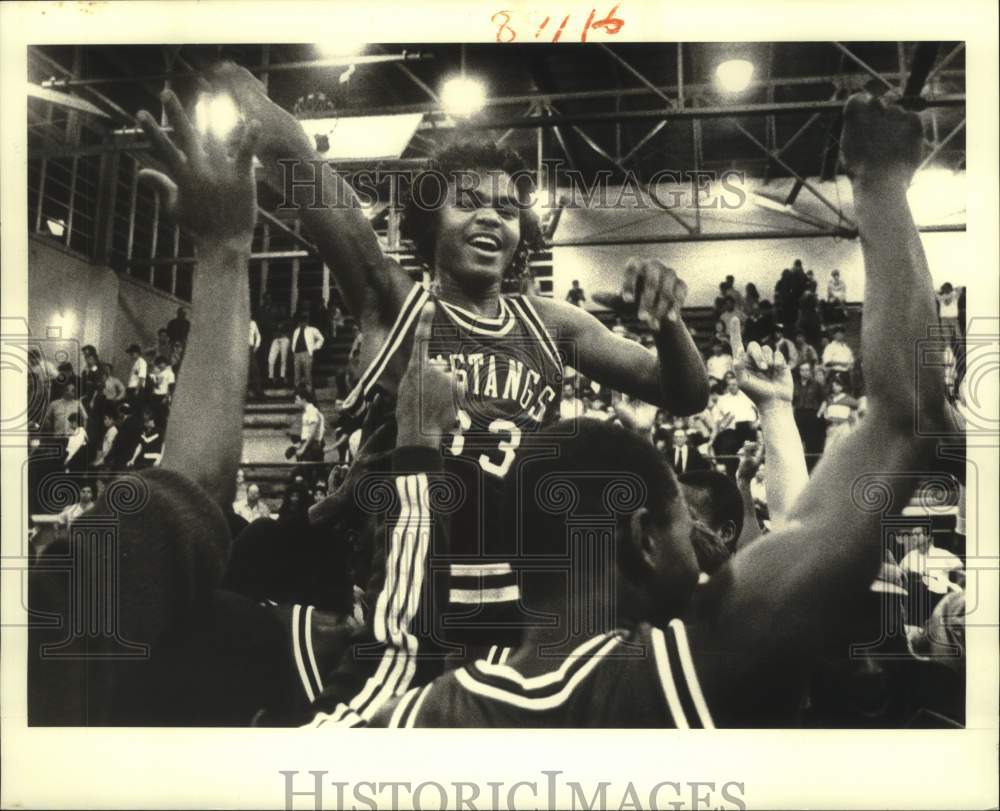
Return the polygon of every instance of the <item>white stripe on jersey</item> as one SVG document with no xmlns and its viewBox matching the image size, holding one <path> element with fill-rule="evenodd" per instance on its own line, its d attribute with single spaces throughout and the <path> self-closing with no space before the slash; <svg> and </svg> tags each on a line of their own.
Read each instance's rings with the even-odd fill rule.
<svg viewBox="0 0 1000 811">
<path fill-rule="evenodd" d="M 301 606 L 297 604 L 292 608 L 291 627 L 292 633 L 293 655 L 296 667 L 306 695 L 310 702 L 315 701 L 315 695 L 305 669 L 300 643 L 299 634 L 299 625 Z"/>
<path fill-rule="evenodd" d="M 315 608 L 311 605 L 307 607 L 305 615 L 304 629 L 308 659 L 317 688 L 321 692 L 323 689 L 323 684 L 320 672 L 315 657 L 312 639 L 312 615 Z"/>
<path fill-rule="evenodd" d="M 600 664 L 601 660 L 610 650 L 618 645 L 620 641 L 618 637 L 612 637 L 598 650 L 592 654 L 587 662 L 576 670 L 557 693 L 546 696 L 530 696 L 485 684 L 475 679 L 466 668 L 455 671 L 455 677 L 459 684 L 468 691 L 527 710 L 539 711 L 552 709 L 561 705 L 568 699 L 578 685 L 583 680 Z M 508 670 L 512 669 L 506 666 L 494 666 Z M 597 637 L 598 642 L 605 638 Z M 476 663 L 482 669 L 482 663 Z"/>
<path fill-rule="evenodd" d="M 498 337 L 509 334 L 517 320 L 511 311 L 505 299 L 501 296 L 499 303 L 501 315 L 496 318 L 485 318 L 439 299 L 438 300 L 448 316 L 464 329 L 475 334 Z"/>
<path fill-rule="evenodd" d="M 651 636 L 657 670 L 674 724 L 677 729 L 689 729 L 690 726 L 682 707 L 667 654 L 663 630 L 654 627 L 651 631 Z"/>
<path fill-rule="evenodd" d="M 511 304 L 520 315 L 525 325 L 534 336 L 557 370 L 562 373 L 563 365 L 559 358 L 557 349 L 551 338 L 545 330 L 543 323 L 533 308 L 528 312 L 530 305 L 525 297 L 511 299 Z"/>
<path fill-rule="evenodd" d="M 555 684 L 564 679 L 568 670 L 575 664 L 577 659 L 587 656 L 592 651 L 610 638 L 617 638 L 617 634 L 613 632 L 593 637 L 576 648 L 566 656 L 562 664 L 557 670 L 534 677 L 525 677 L 511 667 L 503 664 L 494 664 L 488 661 L 480 660 L 472 664 L 474 668 L 485 674 L 505 678 L 514 682 L 524 689 L 537 689 Z"/>
<path fill-rule="evenodd" d="M 667 626 L 673 630 L 685 680 L 697 712 L 702 724 L 705 729 L 715 729 L 714 724 L 700 686 L 687 638 L 685 625 L 680 619 L 674 618 Z"/>
</svg>

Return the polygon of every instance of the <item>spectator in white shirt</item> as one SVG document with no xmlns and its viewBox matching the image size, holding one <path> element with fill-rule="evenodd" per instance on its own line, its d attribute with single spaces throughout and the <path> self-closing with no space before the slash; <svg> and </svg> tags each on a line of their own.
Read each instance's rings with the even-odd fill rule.
<svg viewBox="0 0 1000 811">
<path fill-rule="evenodd" d="M 713 450 L 718 456 L 731 457 L 723 460 L 729 475 L 734 475 L 739 461 L 735 456 L 745 442 L 753 441 L 755 437 L 755 429 L 758 418 L 757 410 L 750 398 L 740 389 L 734 374 L 730 373 L 725 378 L 726 390 L 719 398 L 715 408 L 719 416 L 716 421 L 717 434 L 713 443 Z"/>
<path fill-rule="evenodd" d="M 86 430 L 80 423 L 79 413 L 74 412 L 67 415 L 67 437 L 66 454 L 64 460 L 64 466 L 66 470 L 83 470 L 86 466 L 86 448 L 88 441 Z"/>
<path fill-rule="evenodd" d="M 155 367 L 151 375 L 153 383 L 152 400 L 152 407 L 158 423 L 162 425 L 166 424 L 166 419 L 176 380 L 174 373 L 166 357 L 160 356 L 155 359 Z"/>
<path fill-rule="evenodd" d="M 707 359 L 706 364 L 708 375 L 713 385 L 717 384 L 723 381 L 728 373 L 732 371 L 733 363 L 733 359 L 731 355 L 724 352 L 722 343 L 718 341 L 714 341 L 712 345 L 711 354 Z"/>
<path fill-rule="evenodd" d="M 314 352 L 321 348 L 324 343 L 323 335 L 316 328 L 309 325 L 307 313 L 299 313 L 297 320 L 297 325 L 291 337 L 291 346 L 293 354 L 293 368 L 294 384 L 296 388 L 304 385 L 313 388 L 312 368 Z"/>
<path fill-rule="evenodd" d="M 259 400 L 263 395 L 260 370 L 257 358 L 257 352 L 261 345 L 262 338 L 256 320 L 251 318 L 249 328 L 249 337 L 248 341 L 249 351 L 248 382 L 250 398 Z"/>
<path fill-rule="evenodd" d="M 563 390 L 560 405 L 560 419 L 577 419 L 583 416 L 584 410 L 583 403 L 576 396 L 576 389 L 574 383 L 568 382 L 563 384 Z"/>
<path fill-rule="evenodd" d="M 324 443 L 325 421 L 321 413 L 315 404 L 315 398 L 310 388 L 299 386 L 296 391 L 295 398 L 295 404 L 302 409 L 301 428 L 300 438 L 295 455 L 298 461 L 317 461 L 322 462 L 324 457 Z"/>
<path fill-rule="evenodd" d="M 94 508 L 94 490 L 92 485 L 88 484 L 83 484 L 80 488 L 80 493 L 78 502 L 67 507 L 59 513 L 57 523 L 61 528 L 67 528 L 76 520 Z"/>
<path fill-rule="evenodd" d="M 833 269 L 828 285 L 827 292 L 827 301 L 831 303 L 838 303 L 842 304 L 846 302 L 847 295 L 845 282 L 841 278 L 840 273 L 838 269 Z"/>
<path fill-rule="evenodd" d="M 126 399 L 134 407 L 141 397 L 145 389 L 148 372 L 147 364 L 142 355 L 142 351 L 138 344 L 131 344 L 127 351 L 132 363 L 129 378 L 126 388 Z"/>
<path fill-rule="evenodd" d="M 854 356 L 852 351 L 845 341 L 845 333 L 843 328 L 838 327 L 834 330 L 833 339 L 823 351 L 822 360 L 823 365 L 832 371 L 850 371 L 854 364 Z"/>
<path fill-rule="evenodd" d="M 266 503 L 260 499 L 260 491 L 258 485 L 251 484 L 247 487 L 245 499 L 234 503 L 234 512 L 245 520 L 250 523 L 259 518 L 269 518 L 271 514 L 270 510 Z"/>
</svg>

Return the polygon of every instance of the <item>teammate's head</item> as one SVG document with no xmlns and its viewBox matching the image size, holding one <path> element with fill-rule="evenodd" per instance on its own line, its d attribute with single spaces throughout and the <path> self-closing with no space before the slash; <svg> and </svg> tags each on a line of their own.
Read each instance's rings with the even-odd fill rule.
<svg viewBox="0 0 1000 811">
<path fill-rule="evenodd" d="M 730 547 L 738 540 L 743 528 L 743 503 L 737 484 L 730 478 L 718 471 L 689 471 L 678 477 L 692 518 L 703 523 L 725 544 Z M 702 570 L 711 573 L 703 565 Z"/>
<path fill-rule="evenodd" d="M 573 582 L 555 581 L 569 572 L 553 575 L 551 565 L 525 578 L 525 592 L 528 602 L 553 607 L 553 594 L 570 595 L 568 604 L 558 607 L 573 610 L 572 594 L 616 594 L 616 604 L 608 606 L 617 621 L 646 619 L 657 622 L 681 614 L 698 579 L 699 567 L 692 541 L 692 521 L 676 478 L 652 445 L 634 432 L 597 420 L 562 421 L 536 435 L 532 440 L 556 446 L 557 452 L 523 464 L 517 476 L 511 476 L 508 485 L 518 491 L 510 496 L 523 506 L 518 510 L 528 561 L 534 556 L 572 559 Z M 613 574 L 603 566 L 586 566 L 588 561 L 609 561 L 616 563 Z M 593 522 L 580 523 L 580 515 L 593 516 Z M 608 578 L 614 576 L 614 589 L 610 592 Z"/>
<path fill-rule="evenodd" d="M 474 293 L 487 290 L 506 278 L 516 280 L 527 272 L 530 253 L 542 247 L 542 235 L 538 219 L 530 204 L 531 172 L 517 153 L 490 142 L 457 142 L 439 151 L 426 170 L 414 178 L 405 205 L 401 233 L 413 241 L 417 258 L 440 279 L 446 277 Z"/>
</svg>

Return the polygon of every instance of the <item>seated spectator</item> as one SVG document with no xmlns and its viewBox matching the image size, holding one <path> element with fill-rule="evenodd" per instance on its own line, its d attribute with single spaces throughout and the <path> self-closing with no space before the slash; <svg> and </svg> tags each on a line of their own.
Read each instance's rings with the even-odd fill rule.
<svg viewBox="0 0 1000 811">
<path fill-rule="evenodd" d="M 767 505 L 766 478 L 766 465 L 762 462 L 757 468 L 757 470 L 750 484 L 750 490 L 756 512 L 761 521 L 768 515 Z"/>
<path fill-rule="evenodd" d="M 87 412 L 83 405 L 77 397 L 75 384 L 67 383 L 62 390 L 60 398 L 51 402 L 43 419 L 42 426 L 42 431 L 59 437 L 68 437 L 75 427 L 71 431 L 68 417 L 74 413 L 78 419 L 76 425 L 84 425 L 87 419 Z"/>
<path fill-rule="evenodd" d="M 855 421 L 855 417 L 858 401 L 845 392 L 845 383 L 842 375 L 833 375 L 830 384 L 831 392 L 818 411 L 818 416 L 826 421 L 827 427 L 824 450 L 828 451 L 849 433 Z"/>
<path fill-rule="evenodd" d="M 247 491 L 247 487 L 245 479 L 245 473 L 243 469 L 239 468 L 236 474 L 236 486 L 234 498 L 234 504 L 237 502 L 246 500 Z"/>
<path fill-rule="evenodd" d="M 322 462 L 324 457 L 324 443 L 325 421 L 321 413 L 315 404 L 315 397 L 308 386 L 300 385 L 296 391 L 295 398 L 295 405 L 302 409 L 301 432 L 295 454 L 297 461 L 317 461 Z"/>
<path fill-rule="evenodd" d="M 815 348 L 807 342 L 805 333 L 801 331 L 796 331 L 794 341 L 797 359 L 797 364 L 808 363 L 816 367 L 820 362 L 820 358 Z"/>
<path fill-rule="evenodd" d="M 126 389 L 126 400 L 134 407 L 140 403 L 145 391 L 148 374 L 147 364 L 142 355 L 142 351 L 138 344 L 133 343 L 128 347 L 127 352 L 131 361 L 130 373 Z"/>
<path fill-rule="evenodd" d="M 721 343 L 725 352 L 731 355 L 732 351 L 729 339 L 728 329 L 725 322 L 724 323 L 721 319 L 716 321 L 715 327 L 715 331 L 712 337 L 713 342 Z"/>
<path fill-rule="evenodd" d="M 260 490 L 258 484 L 250 484 L 246 489 L 246 495 L 244 499 L 234 502 L 233 507 L 235 513 L 249 523 L 259 518 L 270 518 L 271 514 L 270 510 L 266 503 L 260 498 Z"/>
<path fill-rule="evenodd" d="M 80 417 L 78 413 L 72 412 L 67 415 L 67 439 L 66 450 L 63 465 L 67 471 L 76 470 L 84 470 L 86 466 L 86 459 L 88 439 L 86 430 L 80 423 Z"/>
<path fill-rule="evenodd" d="M 794 369 L 799 363 L 798 351 L 793 341 L 790 340 L 783 329 L 779 327 L 775 331 L 773 335 L 774 350 L 779 352 L 784 356 L 787 366 Z"/>
<path fill-rule="evenodd" d="M 571 287 L 567 293 L 565 300 L 575 306 L 579 307 L 587 300 L 584 290 L 581 288 L 578 280 L 572 280 Z"/>
<path fill-rule="evenodd" d="M 118 434 L 118 428 L 115 424 L 114 412 L 110 408 L 106 408 L 102 414 L 103 432 L 100 449 L 90 465 L 95 468 L 105 468 L 110 465 L 111 452 Z"/>
<path fill-rule="evenodd" d="M 855 359 L 852 351 L 845 341 L 845 330 L 839 326 L 834 329 L 832 340 L 823 351 L 822 360 L 823 366 L 830 370 L 842 372 L 850 371 L 854 364 Z"/>
<path fill-rule="evenodd" d="M 58 515 L 56 524 L 65 529 L 71 526 L 73 522 L 93 509 L 95 505 L 94 496 L 94 485 L 85 483 L 80 486 L 79 500 L 75 503 L 62 510 Z"/>
<path fill-rule="evenodd" d="M 157 425 L 155 417 L 152 411 L 147 410 L 143 414 L 143 429 L 133 453 L 126 466 L 132 468 L 143 469 L 158 466 L 162 456 L 163 440 L 162 435 Z"/>
<path fill-rule="evenodd" d="M 286 489 L 278 515 L 278 522 L 308 526 L 308 509 L 310 505 L 309 492 L 303 477 L 302 483 L 293 484 Z"/>
<path fill-rule="evenodd" d="M 706 368 L 712 385 L 716 385 L 724 380 L 727 373 L 732 370 L 733 362 L 732 356 L 724 351 L 724 346 L 719 340 L 713 340 L 711 349 L 711 353 L 706 360 Z"/>
<path fill-rule="evenodd" d="M 832 305 L 842 305 L 847 303 L 847 294 L 846 285 L 840 275 L 839 269 L 834 268 L 831 273 L 831 277 L 827 286 L 827 302 Z"/>
</svg>

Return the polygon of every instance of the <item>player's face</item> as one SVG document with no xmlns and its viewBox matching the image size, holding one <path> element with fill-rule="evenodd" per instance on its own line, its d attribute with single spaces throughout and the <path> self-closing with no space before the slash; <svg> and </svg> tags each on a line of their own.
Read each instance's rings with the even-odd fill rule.
<svg viewBox="0 0 1000 811">
<path fill-rule="evenodd" d="M 692 541 L 693 523 L 684 496 L 680 490 L 669 506 L 666 519 L 652 524 L 650 535 L 656 547 L 654 572 L 648 585 L 654 611 L 663 613 L 663 617 L 651 617 L 656 620 L 677 616 L 683 611 L 698 580 L 699 568 Z"/>
<path fill-rule="evenodd" d="M 476 289 L 483 289 L 500 282 L 515 253 L 520 239 L 520 215 L 516 187 L 508 174 L 493 172 L 476 172 L 460 179 L 463 190 L 459 191 L 455 183 L 450 183 L 447 200 L 438 215 L 438 231 L 435 243 L 435 266 L 437 273 L 447 276 L 463 286 L 468 285 Z"/>
</svg>

